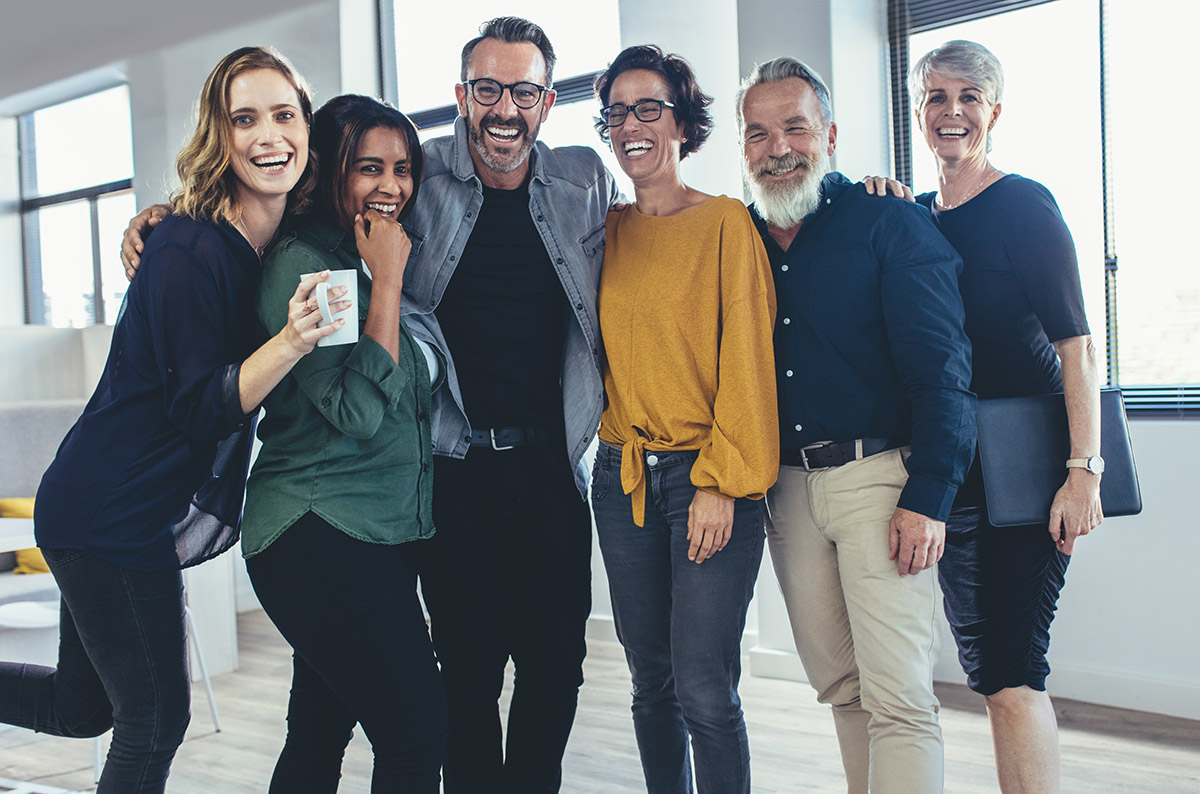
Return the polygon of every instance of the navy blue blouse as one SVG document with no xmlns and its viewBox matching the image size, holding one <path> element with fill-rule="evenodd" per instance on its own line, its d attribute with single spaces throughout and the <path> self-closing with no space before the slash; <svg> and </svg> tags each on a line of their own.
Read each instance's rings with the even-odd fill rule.
<svg viewBox="0 0 1200 794">
<path fill-rule="evenodd" d="M 84 549 L 116 565 L 138 570 L 170 570 L 180 566 L 172 525 L 188 516 L 195 491 L 211 477 L 218 443 L 246 426 L 238 390 L 240 364 L 261 342 L 255 306 L 261 275 L 259 258 L 238 232 L 224 222 L 201 222 L 169 215 L 148 239 L 139 272 L 129 287 L 123 312 L 114 330 L 110 353 L 98 387 L 42 479 L 35 505 L 35 530 L 39 546 L 52 549 Z"/>
<path fill-rule="evenodd" d="M 963 271 L 959 281 L 966 313 L 966 331 L 972 344 L 973 367 L 972 390 L 981 398 L 1022 396 L 1062 391 L 1061 370 L 1053 342 L 1090 333 L 1085 313 L 1077 257 L 1072 238 L 1051 192 L 1035 181 L 1009 173 L 966 203 L 950 211 L 936 208 L 934 191 L 917 196 L 917 202 L 931 209 L 934 222 L 963 258 Z M 956 506 L 975 506 L 984 504 L 981 472 L 977 459 L 956 498 Z"/>
</svg>

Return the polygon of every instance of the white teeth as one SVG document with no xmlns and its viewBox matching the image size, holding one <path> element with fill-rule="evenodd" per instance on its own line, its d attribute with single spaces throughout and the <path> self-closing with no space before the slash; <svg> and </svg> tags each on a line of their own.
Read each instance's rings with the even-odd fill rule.
<svg viewBox="0 0 1200 794">
<path fill-rule="evenodd" d="M 626 142 L 623 147 L 627 156 L 642 156 L 651 149 L 653 148 L 653 144 L 648 141 L 636 141 L 632 142 Z"/>
<path fill-rule="evenodd" d="M 487 131 L 494 136 L 502 138 L 516 138 L 519 134 L 519 130 L 513 129 L 505 129 L 494 127 L 488 127 Z"/>
<path fill-rule="evenodd" d="M 389 214 L 395 211 L 397 207 L 397 204 L 385 204 L 369 202 L 367 204 L 368 209 L 374 209 L 382 214 Z"/>
<path fill-rule="evenodd" d="M 251 159 L 257 166 L 264 166 L 281 165 L 287 163 L 292 155 L 285 153 L 283 154 L 269 155 Z"/>
<path fill-rule="evenodd" d="M 938 131 L 940 135 L 947 136 L 965 136 L 968 131 L 964 128 L 943 128 Z"/>
</svg>

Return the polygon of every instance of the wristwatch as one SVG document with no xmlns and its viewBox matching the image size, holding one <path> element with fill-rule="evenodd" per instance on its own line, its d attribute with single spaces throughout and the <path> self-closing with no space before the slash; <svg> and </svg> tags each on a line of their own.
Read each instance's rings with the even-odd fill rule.
<svg viewBox="0 0 1200 794">
<path fill-rule="evenodd" d="M 1094 475 L 1101 475 L 1104 471 L 1105 465 L 1104 460 L 1099 454 L 1085 458 L 1080 458 L 1068 459 L 1066 462 L 1066 468 L 1082 468 Z"/>
</svg>

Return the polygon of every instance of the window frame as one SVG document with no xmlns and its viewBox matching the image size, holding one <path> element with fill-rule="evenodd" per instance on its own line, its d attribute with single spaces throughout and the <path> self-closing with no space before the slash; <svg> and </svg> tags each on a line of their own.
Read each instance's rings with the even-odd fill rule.
<svg viewBox="0 0 1200 794">
<path fill-rule="evenodd" d="M 1107 355 L 1106 385 L 1121 387 L 1128 413 L 1149 417 L 1200 418 L 1200 384 L 1126 385 L 1120 382 L 1119 336 L 1117 307 L 1118 293 L 1118 256 L 1115 242 L 1113 197 L 1109 189 L 1110 175 L 1108 112 L 1105 77 L 1108 66 L 1105 53 L 1106 21 L 1104 0 L 1096 0 L 1100 21 L 1100 112 L 1105 312 L 1105 347 Z M 911 186 L 913 181 L 911 141 L 912 108 L 907 86 L 907 77 L 910 65 L 909 37 L 913 34 L 1044 4 L 1056 0 L 888 0 L 889 59 L 892 107 L 893 169 L 897 180 Z"/>
<path fill-rule="evenodd" d="M 88 201 L 92 260 L 92 325 L 102 325 L 108 322 L 105 314 L 102 272 L 102 260 L 99 221 L 99 201 L 104 198 L 133 193 L 132 177 L 48 195 L 37 195 L 37 158 L 34 114 L 43 108 L 37 108 L 17 116 L 20 194 L 19 208 L 22 230 L 22 265 L 23 269 L 25 324 L 47 325 L 43 287 L 44 283 L 41 255 L 41 232 L 37 214 L 40 210 L 85 200 Z M 107 86 L 74 98 L 79 99 L 117 87 Z"/>
</svg>

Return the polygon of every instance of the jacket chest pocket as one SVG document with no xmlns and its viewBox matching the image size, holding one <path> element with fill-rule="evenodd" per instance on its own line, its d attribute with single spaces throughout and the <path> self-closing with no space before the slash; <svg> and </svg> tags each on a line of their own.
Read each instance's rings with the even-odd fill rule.
<svg viewBox="0 0 1200 794">
<path fill-rule="evenodd" d="M 592 280 L 593 284 L 598 284 L 605 248 L 605 225 L 602 223 L 580 238 L 579 242 L 586 262 L 588 266 L 588 273 Z"/>
</svg>

